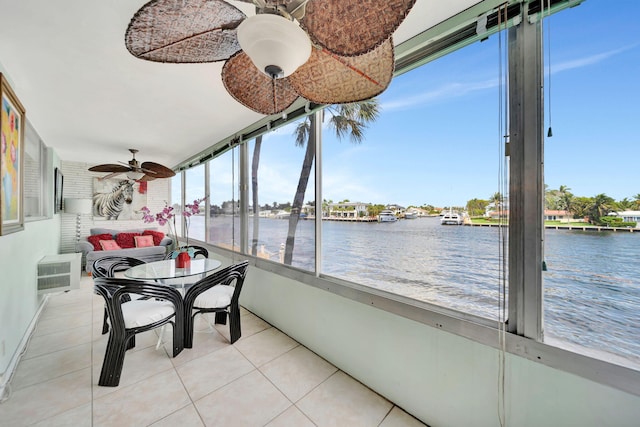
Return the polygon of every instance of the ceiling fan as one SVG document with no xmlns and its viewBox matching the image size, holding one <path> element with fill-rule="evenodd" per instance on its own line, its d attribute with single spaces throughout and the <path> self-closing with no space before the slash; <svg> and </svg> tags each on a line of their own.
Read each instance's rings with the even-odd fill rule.
<svg viewBox="0 0 640 427">
<path fill-rule="evenodd" d="M 174 171 L 160 164 L 152 162 L 144 162 L 141 164 L 136 160 L 135 155 L 139 150 L 135 149 L 128 149 L 132 154 L 133 158 L 126 163 L 118 164 L 108 164 L 96 165 L 87 170 L 94 172 L 109 172 L 109 174 L 100 178 L 102 180 L 111 178 L 120 174 L 126 173 L 128 179 L 144 182 L 153 180 L 157 178 L 168 178 L 175 175 Z"/>
<path fill-rule="evenodd" d="M 269 115 L 284 111 L 300 96 L 319 104 L 335 104 L 362 101 L 382 93 L 390 83 L 394 68 L 394 55 L 391 35 L 409 13 L 416 0 L 237 0 L 256 5 L 256 15 L 249 17 L 233 5 L 223 0 L 151 0 L 135 13 L 126 31 L 125 44 L 130 53 L 138 58 L 157 62 L 180 63 L 195 63 L 225 61 L 222 71 L 222 80 L 227 90 L 238 102 L 259 113 Z"/>
</svg>

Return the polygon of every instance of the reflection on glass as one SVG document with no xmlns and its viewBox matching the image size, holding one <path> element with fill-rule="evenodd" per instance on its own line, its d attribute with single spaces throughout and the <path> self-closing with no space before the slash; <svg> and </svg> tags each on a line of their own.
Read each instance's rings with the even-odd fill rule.
<svg viewBox="0 0 640 427">
<path fill-rule="evenodd" d="M 193 205 L 195 200 L 199 200 L 205 197 L 205 165 L 201 164 L 196 167 L 185 170 L 186 181 L 185 192 L 185 205 Z M 186 223 L 187 230 L 189 238 L 198 240 L 205 241 L 205 214 L 204 209 L 205 203 L 200 203 L 200 213 L 183 219 Z M 185 210 L 180 210 L 181 213 Z"/>
<path fill-rule="evenodd" d="M 170 204 L 174 209 L 173 213 L 178 213 L 181 211 L 182 195 L 182 173 L 178 173 L 171 178 L 171 199 Z M 182 215 L 175 215 L 176 230 L 173 230 L 173 223 L 169 229 L 170 233 L 177 232 L 181 237 L 182 233 Z M 175 242 L 177 246 L 177 241 Z"/>
<path fill-rule="evenodd" d="M 240 251 L 239 197 L 238 193 L 239 179 L 239 151 L 237 147 L 209 161 L 210 175 L 210 206 L 209 219 L 208 242 L 235 251 Z"/>
</svg>

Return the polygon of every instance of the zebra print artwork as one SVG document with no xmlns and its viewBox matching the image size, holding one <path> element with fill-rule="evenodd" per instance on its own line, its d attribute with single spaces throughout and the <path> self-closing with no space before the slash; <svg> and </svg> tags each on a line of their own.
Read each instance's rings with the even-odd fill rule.
<svg viewBox="0 0 640 427">
<path fill-rule="evenodd" d="M 103 218 L 109 220 L 113 220 L 134 219 L 134 212 L 146 203 L 146 200 L 134 200 L 140 199 L 142 195 L 138 194 L 134 189 L 135 181 L 125 180 L 96 180 L 94 187 L 93 202 L 93 211 L 94 217 Z"/>
</svg>

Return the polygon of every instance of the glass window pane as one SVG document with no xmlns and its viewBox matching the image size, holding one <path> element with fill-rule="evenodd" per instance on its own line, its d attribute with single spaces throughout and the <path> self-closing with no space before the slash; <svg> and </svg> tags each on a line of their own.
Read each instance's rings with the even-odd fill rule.
<svg viewBox="0 0 640 427">
<path fill-rule="evenodd" d="M 213 159 L 209 162 L 210 174 L 210 204 L 208 242 L 235 251 L 240 251 L 239 197 L 238 193 L 239 183 L 239 149 L 236 147 Z"/>
<path fill-rule="evenodd" d="M 249 221 L 249 251 L 260 257 L 315 272 L 315 236 L 314 213 L 312 208 L 315 198 L 315 174 L 314 143 L 309 144 L 311 117 L 293 123 L 250 142 L 249 149 L 250 214 Z M 303 145 L 298 146 L 295 141 L 298 134 Z"/>
<path fill-rule="evenodd" d="M 171 200 L 170 204 L 174 209 L 174 213 L 178 213 L 181 211 L 182 201 L 182 173 L 180 172 L 171 178 Z M 169 232 L 171 234 L 175 232 L 182 236 L 182 218 L 179 214 L 175 216 L 176 224 L 176 230 L 170 229 Z M 173 227 L 173 224 L 170 225 Z"/>
<path fill-rule="evenodd" d="M 201 241 L 205 241 L 205 205 L 201 200 L 206 197 L 205 184 L 205 165 L 202 164 L 185 171 L 185 209 L 181 212 L 192 211 L 190 207 L 197 205 L 199 206 L 198 214 L 182 218 L 186 223 L 186 229 L 189 238 Z"/>
<path fill-rule="evenodd" d="M 623 8 L 613 8 L 604 0 L 592 0 L 548 18 L 551 28 L 551 56 L 545 55 L 547 62 L 546 96 L 550 103 L 553 136 L 545 141 L 546 224 L 544 245 L 547 270 L 543 275 L 544 289 L 545 341 L 621 364 L 640 367 L 640 262 L 640 195 L 638 162 L 635 155 L 638 147 L 637 128 L 638 110 L 635 94 L 640 94 L 638 48 L 631 40 L 637 40 L 639 3 L 626 1 Z M 545 38 L 546 49 L 550 39 Z"/>
<path fill-rule="evenodd" d="M 477 43 L 394 78 L 389 89 L 379 97 L 379 116 L 369 121 L 361 117 L 355 117 L 364 138 L 359 142 L 351 139 L 352 127 L 339 128 L 352 120 L 330 120 L 348 113 L 335 108 L 325 110 L 322 144 L 323 156 L 323 220 L 322 257 L 323 273 L 397 294 L 492 319 L 498 321 L 502 242 L 498 227 L 442 225 L 444 214 L 451 215 L 453 225 L 472 218 L 475 224 L 497 225 L 499 221 L 484 218 L 486 211 L 501 211 L 501 204 L 489 204 L 495 193 L 505 194 L 500 183 L 505 181 L 499 172 L 504 161 L 500 124 L 499 39 L 495 36 L 482 43 Z"/>
</svg>

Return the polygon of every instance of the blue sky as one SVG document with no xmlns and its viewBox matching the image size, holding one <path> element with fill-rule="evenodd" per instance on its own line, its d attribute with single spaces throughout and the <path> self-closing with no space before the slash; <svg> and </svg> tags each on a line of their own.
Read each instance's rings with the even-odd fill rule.
<svg viewBox="0 0 640 427">
<path fill-rule="evenodd" d="M 499 170 L 503 160 L 500 154 L 499 71 L 500 47 L 498 34 L 487 40 L 460 50 L 394 79 L 387 91 L 380 95 L 381 117 L 368 127 L 363 144 L 353 145 L 347 140 L 340 141 L 325 131 L 323 142 L 323 198 L 337 201 L 345 199 L 373 203 L 411 205 L 462 206 L 471 198 L 488 198 L 499 189 Z M 544 42 L 547 47 L 550 35 L 550 51 L 545 52 L 545 75 L 550 71 L 551 80 L 544 88 L 546 125 L 550 107 L 553 137 L 545 140 L 545 182 L 553 189 L 566 184 L 576 196 L 589 196 L 605 193 L 617 200 L 640 193 L 639 137 L 640 109 L 637 97 L 640 92 L 640 25 L 636 22 L 640 12 L 640 3 L 633 0 L 616 0 L 615 5 L 605 0 L 588 0 L 579 6 L 551 16 L 544 24 Z M 295 192 L 304 150 L 293 146 L 292 125 L 265 136 L 259 173 L 261 204 L 291 201 Z M 212 192 L 213 199 L 230 199 L 231 168 L 217 168 L 218 183 Z M 195 198 L 202 189 L 197 187 L 187 199 Z M 314 200 L 314 195 L 309 190 L 306 200 Z M 506 33 L 502 37 L 503 61 Z"/>
</svg>

